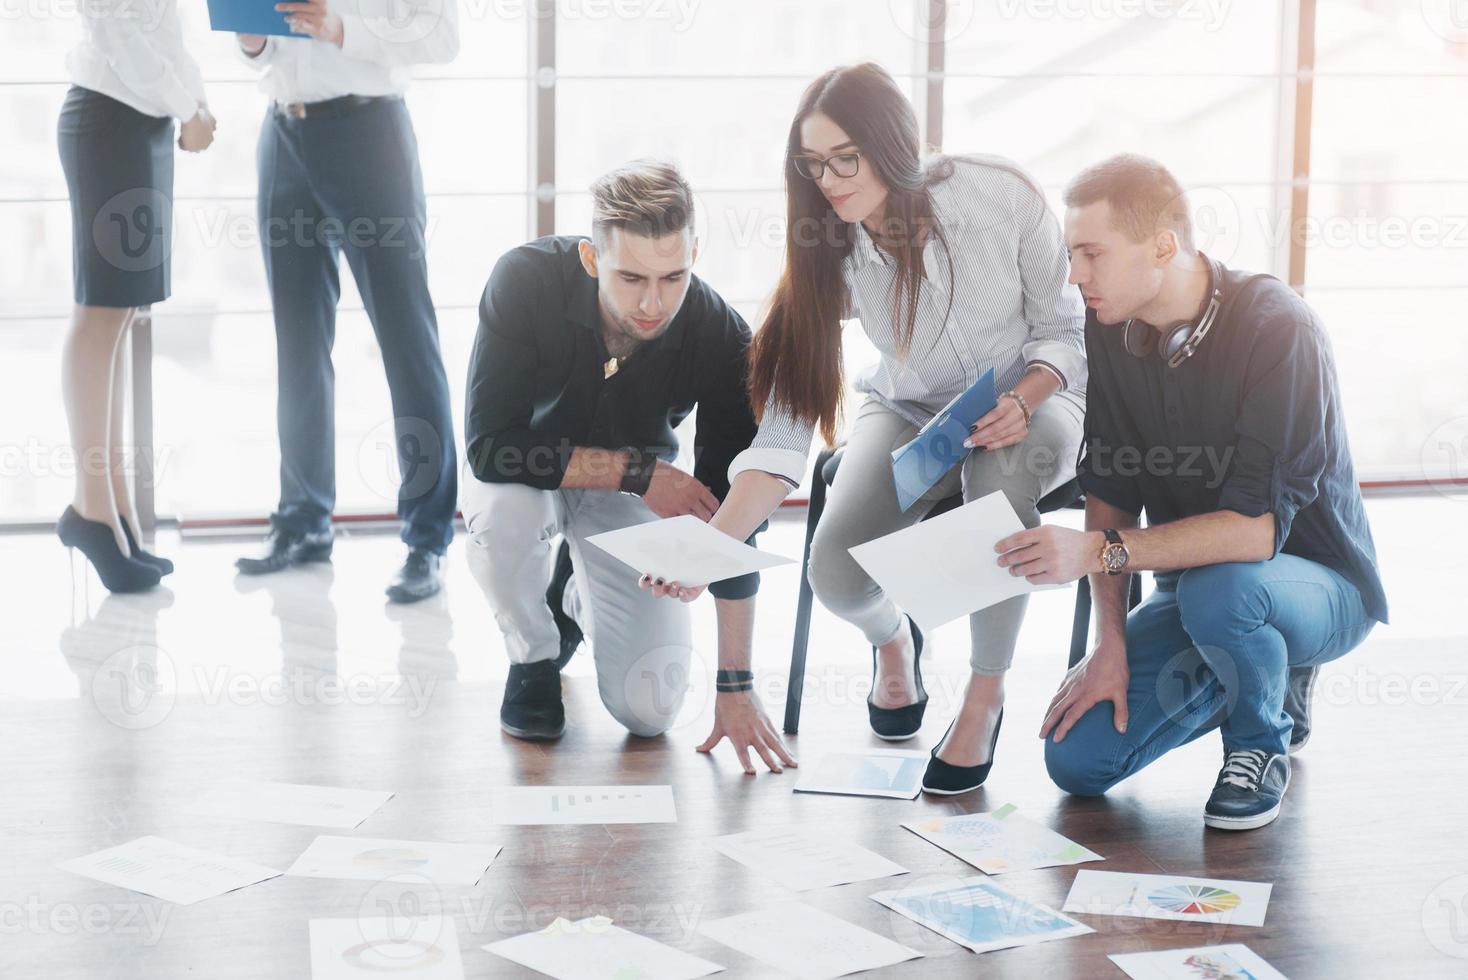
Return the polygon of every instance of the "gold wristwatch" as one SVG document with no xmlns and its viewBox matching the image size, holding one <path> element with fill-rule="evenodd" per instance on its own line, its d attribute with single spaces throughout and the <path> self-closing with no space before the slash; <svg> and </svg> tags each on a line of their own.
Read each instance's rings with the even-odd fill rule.
<svg viewBox="0 0 1468 980">
<path fill-rule="evenodd" d="M 1129 560 L 1129 553 L 1119 533 L 1114 529 L 1105 529 L 1103 533 L 1106 542 L 1101 550 L 1100 557 L 1102 569 L 1106 575 L 1118 575 L 1126 571 Z"/>
</svg>

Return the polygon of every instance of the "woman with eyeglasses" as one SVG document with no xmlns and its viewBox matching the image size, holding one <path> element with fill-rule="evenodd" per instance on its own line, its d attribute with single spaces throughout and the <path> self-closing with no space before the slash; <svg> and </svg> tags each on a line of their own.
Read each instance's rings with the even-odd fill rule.
<svg viewBox="0 0 1468 980">
<path fill-rule="evenodd" d="M 867 701 L 871 728 L 883 740 L 905 740 L 918 734 L 927 701 L 921 670 L 923 635 L 850 555 L 849 548 L 915 524 L 942 499 L 961 492 L 966 503 L 1002 490 L 1027 527 L 1038 525 L 1037 501 L 1073 475 L 1083 425 L 1085 374 L 1082 297 L 1067 285 L 1068 260 L 1059 225 L 1035 184 L 1012 164 L 990 157 L 923 156 L 914 110 L 889 74 L 874 63 L 829 70 L 807 88 L 789 131 L 786 158 L 788 228 L 783 272 L 750 353 L 751 401 L 763 409 L 758 437 L 731 467 L 732 490 L 711 523 L 743 541 L 803 478 L 813 429 L 834 444 L 844 395 L 842 321 L 855 317 L 882 357 L 855 385 L 864 394 L 812 545 L 809 575 L 815 594 L 829 610 L 861 629 L 872 648 L 873 690 Z M 923 785 L 928 792 L 951 794 L 976 789 L 989 775 L 1002 716 L 1005 676 L 1028 600 L 1020 595 L 970 616 L 972 671 L 958 716 L 932 752 Z M 905 512 L 898 506 L 891 454 L 991 367 L 1001 397 L 970 433 L 968 455 Z M 702 590 L 671 583 L 653 588 L 689 601 Z"/>
</svg>

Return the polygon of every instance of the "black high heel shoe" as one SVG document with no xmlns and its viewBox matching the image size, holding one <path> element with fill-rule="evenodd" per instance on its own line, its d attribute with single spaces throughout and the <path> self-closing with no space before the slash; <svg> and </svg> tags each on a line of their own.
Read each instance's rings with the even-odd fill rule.
<svg viewBox="0 0 1468 980">
<path fill-rule="evenodd" d="M 877 736 L 887 741 L 900 741 L 912 738 L 920 729 L 928 698 L 922 679 L 920 661 L 924 643 L 923 633 L 909 616 L 908 620 L 914 643 L 914 681 L 920 696 L 915 703 L 897 708 L 880 708 L 872 701 L 877 683 L 877 648 L 872 647 L 873 665 L 873 693 L 868 696 L 867 702 L 870 726 Z"/>
<path fill-rule="evenodd" d="M 129 545 L 132 559 L 155 568 L 159 571 L 160 575 L 168 575 L 174 571 L 174 565 L 170 560 L 151 553 L 141 548 L 134 535 L 126 518 L 119 515 L 122 530 Z"/>
<path fill-rule="evenodd" d="M 103 523 L 84 519 L 69 505 L 57 523 L 57 535 L 65 546 L 81 550 L 97 571 L 104 585 L 110 592 L 119 593 L 143 591 L 158 586 L 161 576 L 157 568 L 123 555 L 118 546 L 112 529 Z"/>
<path fill-rule="evenodd" d="M 974 766 L 956 766 L 939 759 L 937 753 L 956 721 L 950 725 L 944 736 L 931 751 L 930 759 L 921 784 L 923 792 L 939 795 L 955 795 L 978 789 L 986 780 L 994 761 L 994 755 L 1003 717 L 1002 707 L 995 725 L 988 762 Z"/>
</svg>

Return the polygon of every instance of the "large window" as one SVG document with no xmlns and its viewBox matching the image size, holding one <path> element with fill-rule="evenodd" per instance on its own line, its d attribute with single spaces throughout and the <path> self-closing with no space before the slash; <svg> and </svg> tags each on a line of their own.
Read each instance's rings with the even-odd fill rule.
<svg viewBox="0 0 1468 980">
<path fill-rule="evenodd" d="M 535 233 L 587 231 L 589 182 L 604 169 L 638 156 L 673 158 L 699 194 L 703 252 L 697 270 L 755 324 L 780 267 L 784 216 L 781 152 L 794 107 L 807 81 L 830 65 L 875 59 L 900 79 L 925 122 L 939 120 L 944 150 L 1007 155 L 1034 173 L 1058 208 L 1063 183 L 1085 164 L 1127 149 L 1162 158 L 1189 187 L 1203 248 L 1229 263 L 1288 275 L 1292 216 L 1306 251 L 1304 288 L 1333 337 L 1362 477 L 1420 480 L 1463 473 L 1468 435 L 1468 338 L 1456 326 L 1456 304 L 1468 298 L 1461 258 L 1468 246 L 1468 184 L 1448 164 L 1463 157 L 1451 110 L 1468 94 L 1468 29 L 1451 17 L 1453 4 L 1351 0 L 1263 0 L 1246 4 L 953 2 L 940 31 L 929 30 L 931 0 L 749 0 L 685 4 L 548 2 L 555 13 L 554 72 L 534 61 L 530 3 L 461 3 L 462 54 L 453 65 L 422 70 L 409 95 L 429 195 L 431 279 L 457 418 L 478 294 L 496 256 Z M 213 149 L 178 159 L 174 296 L 155 310 L 153 392 L 160 516 L 264 515 L 276 496 L 274 338 L 254 222 L 254 143 L 266 105 L 228 36 L 207 33 L 202 3 L 182 9 L 221 127 Z M 57 391 L 59 348 L 70 306 L 70 226 L 53 133 L 64 89 L 64 55 L 80 28 L 65 4 L 7 18 L 8 56 L 0 65 L 0 116 L 10 151 L 0 159 L 0 372 L 0 522 L 53 518 L 71 493 L 66 428 Z M 339 510 L 392 512 L 391 413 L 377 345 L 346 269 L 336 345 Z M 554 228 L 533 220 L 530 115 L 534 91 L 554 96 Z M 1316 12 L 1308 171 L 1296 174 L 1295 33 Z M 857 328 L 846 345 L 853 370 L 874 357 Z M 1309 214 L 1291 212 L 1292 190 L 1308 188 Z M 942 73 L 929 73 L 933 39 L 941 38 Z"/>
</svg>

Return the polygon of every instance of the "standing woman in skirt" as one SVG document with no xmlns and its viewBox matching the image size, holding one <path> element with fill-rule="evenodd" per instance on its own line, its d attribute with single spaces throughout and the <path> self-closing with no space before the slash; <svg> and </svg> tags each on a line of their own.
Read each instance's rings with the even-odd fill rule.
<svg viewBox="0 0 1468 980">
<path fill-rule="evenodd" d="M 126 387 L 123 345 L 137 309 L 169 297 L 173 168 L 174 120 L 181 122 L 178 147 L 195 153 L 211 144 L 215 123 L 206 106 L 201 73 L 185 49 L 174 0 L 148 5 L 146 20 L 134 6 L 86 0 L 82 5 L 84 38 L 67 56 L 70 87 L 58 123 L 58 147 L 71 202 L 75 307 L 63 350 L 63 392 L 76 468 L 75 496 L 56 526 L 63 544 L 81 549 L 111 592 L 151 589 L 173 568 L 171 562 L 142 550 L 133 531 L 138 525 L 126 475 L 123 423 Z"/>
</svg>

